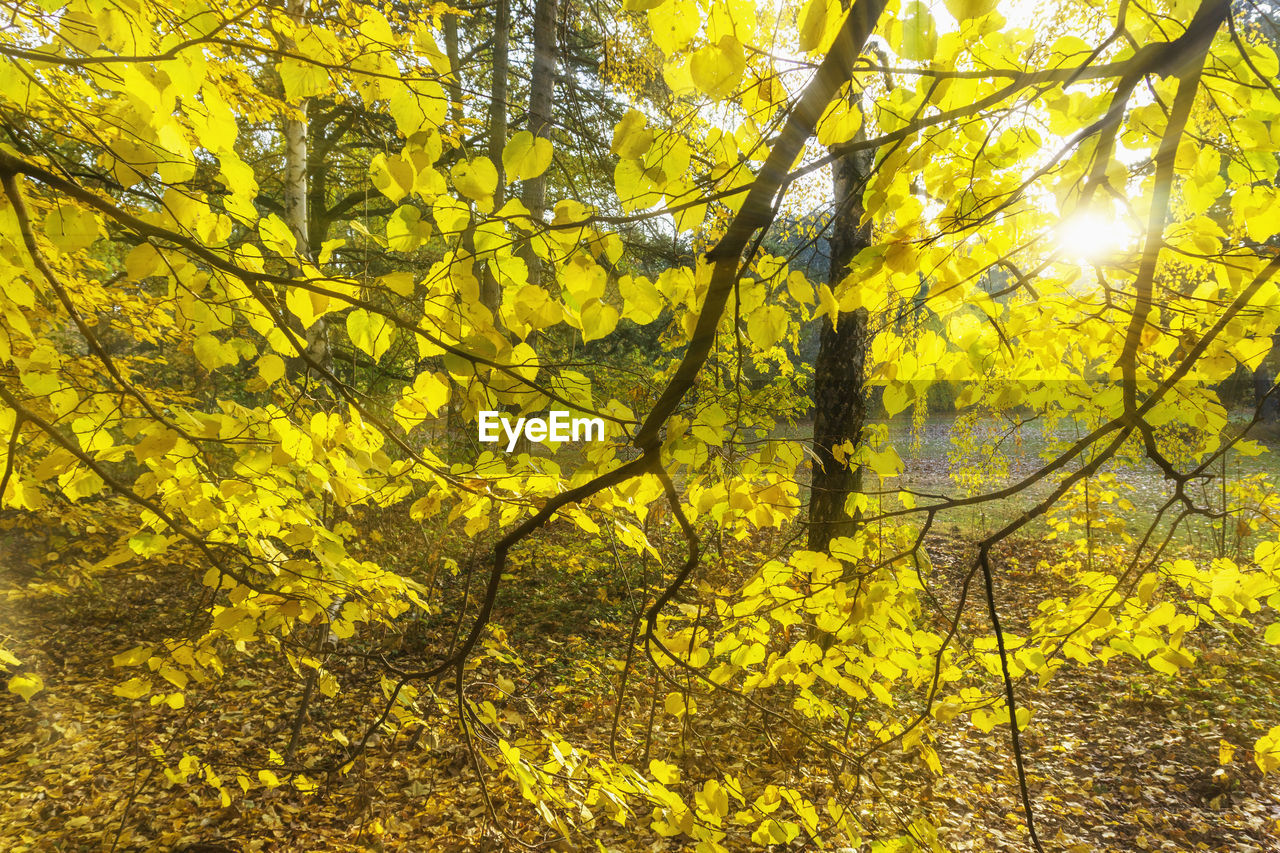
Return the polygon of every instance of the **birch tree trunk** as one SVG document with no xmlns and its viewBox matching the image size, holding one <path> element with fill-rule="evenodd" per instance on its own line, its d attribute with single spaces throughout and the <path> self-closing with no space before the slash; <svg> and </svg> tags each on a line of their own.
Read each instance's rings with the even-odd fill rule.
<svg viewBox="0 0 1280 853">
<path fill-rule="evenodd" d="M 284 126 L 285 160 L 283 195 L 284 219 L 295 238 L 298 252 L 308 258 L 314 258 L 309 225 L 308 159 L 308 114 L 310 100 L 297 104 L 298 116 L 287 116 Z M 302 373 L 312 380 L 319 380 L 313 373 L 312 364 L 318 364 L 328 370 L 330 363 L 326 321 L 323 317 L 317 319 L 304 333 L 306 356 L 300 367 Z M 305 680 L 302 694 L 290 728 L 289 739 L 285 749 L 286 760 L 292 761 L 300 741 L 316 686 L 318 671 L 313 669 Z M 296 25 L 303 24 L 306 11 L 306 0 L 286 0 L 286 11 Z M 317 650 L 327 632 L 322 629 L 318 634 Z M 295 46 L 293 39 L 287 39 L 286 48 L 292 50 Z"/>
<path fill-rule="evenodd" d="M 308 258 L 315 258 L 310 231 L 308 180 L 308 100 L 297 105 L 298 116 L 287 116 L 284 126 L 285 160 L 283 196 L 284 218 L 295 237 L 299 252 Z M 302 370 L 309 377 L 312 371 L 311 364 L 318 364 L 328 370 L 331 363 L 326 320 L 320 317 L 304 333 L 306 353 Z M 306 13 L 306 0 L 286 0 L 286 11 L 295 24 L 303 25 Z M 292 39 L 286 41 L 286 49 L 294 49 Z"/>
</svg>

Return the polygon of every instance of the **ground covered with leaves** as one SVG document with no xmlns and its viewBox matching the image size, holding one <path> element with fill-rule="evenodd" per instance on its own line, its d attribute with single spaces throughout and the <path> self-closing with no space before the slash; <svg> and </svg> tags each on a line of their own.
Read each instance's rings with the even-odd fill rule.
<svg viewBox="0 0 1280 853">
<path fill-rule="evenodd" d="M 139 640 L 180 635 L 200 590 L 198 561 L 81 571 L 96 543 L 66 541 L 57 525 L 35 531 L 9 525 L 4 533 L 5 571 L 0 577 L 0 628 L 20 656 L 41 674 L 46 688 L 26 702 L 10 692 L 0 705 L 0 848 L 13 851 L 146 850 L 230 851 L 505 850 L 526 842 L 558 849 L 677 850 L 683 842 L 654 834 L 644 823 L 595 822 L 573 841 L 548 838 L 545 824 L 507 777 L 484 763 L 497 744 L 477 743 L 481 774 L 450 713 L 451 684 L 439 681 L 437 712 L 392 732 L 369 727 L 378 713 L 379 680 L 355 659 L 331 663 L 343 688 L 330 697 L 317 690 L 293 753 L 288 752 L 306 679 L 253 658 L 219 681 L 186 689 L 189 700 L 177 709 L 115 695 L 123 677 L 111 659 Z M 1173 850 L 1280 851 L 1280 786 L 1253 766 L 1251 745 L 1280 718 L 1280 660 L 1260 634 L 1236 626 L 1233 638 L 1197 636 L 1189 647 L 1204 650 L 1197 666 L 1170 677 L 1117 658 L 1107 665 L 1064 669 L 1043 688 L 1020 683 L 1019 694 L 1034 714 L 1024 737 L 1037 823 L 1046 851 Z M 496 726 L 511 738 L 545 731 L 643 766 L 658 757 L 692 780 L 703 760 L 758 784 L 789 780 L 806 759 L 804 743 L 760 724 L 757 710 L 728 703 L 702 709 L 695 723 L 665 712 L 665 686 L 649 684 L 636 666 L 626 692 L 618 686 L 639 590 L 653 583 L 639 562 L 622 560 L 602 543 L 590 550 L 553 529 L 516 555 L 496 616 L 500 638 L 469 672 L 471 700 L 490 704 Z M 847 779 L 865 824 L 892 838 L 895 823 L 926 819 L 937 828 L 938 846 L 947 850 L 1026 850 L 1027 838 L 1005 726 L 984 733 L 964 716 L 939 729 L 934 742 L 940 769 L 912 750 L 882 753 Z M 1055 582 L 1052 543 L 1027 539 L 1012 546 L 999 592 L 1013 632 Z M 431 542 L 398 530 L 369 540 L 381 560 L 462 566 L 481 549 L 473 543 Z M 942 590 L 958 588 L 969 558 L 962 541 L 939 537 L 927 543 Z M 439 626 L 418 623 L 382 640 L 384 658 L 394 663 Z M 720 554 L 720 567 L 787 545 L 780 535 Z M 332 757 L 370 731 L 370 744 L 353 764 L 336 770 Z M 185 755 L 201 756 L 190 781 L 173 776 Z M 971 605 L 961 621 L 980 631 L 983 611 Z M 804 835 L 785 849 L 805 849 Z"/>
</svg>

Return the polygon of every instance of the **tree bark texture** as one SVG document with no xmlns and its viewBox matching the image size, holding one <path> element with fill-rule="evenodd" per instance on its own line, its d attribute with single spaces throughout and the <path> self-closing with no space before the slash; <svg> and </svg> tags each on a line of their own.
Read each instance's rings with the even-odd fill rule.
<svg viewBox="0 0 1280 853">
<path fill-rule="evenodd" d="M 446 55 L 449 63 L 450 73 L 446 86 L 450 103 L 449 113 L 451 121 L 456 125 L 460 123 L 463 117 L 462 102 L 460 58 L 458 43 L 457 16 L 453 14 L 443 16 L 444 35 L 446 50 Z"/>
<path fill-rule="evenodd" d="M 814 456 L 809 510 L 808 549 L 825 552 L 833 538 L 850 535 L 857 529 L 857 514 L 846 510 L 847 499 L 861 490 L 861 469 L 846 457 L 838 461 L 835 450 L 847 441 L 855 450 L 859 445 L 866 416 L 866 362 L 869 343 L 867 311 L 861 308 L 852 312 L 840 312 L 836 325 L 824 317 L 814 379 L 814 432 L 812 446 Z M 849 263 L 858 252 L 871 244 L 871 223 L 865 222 L 862 192 L 873 161 L 873 151 L 860 151 L 845 155 L 833 164 L 833 186 L 836 209 L 829 238 L 830 256 L 830 282 L 832 289 L 847 275 Z"/>
<path fill-rule="evenodd" d="M 284 220 L 296 238 L 298 252 L 309 259 L 315 257 L 311 239 L 308 182 L 308 121 L 309 101 L 297 105 L 299 116 L 287 116 L 284 126 L 285 163 L 283 193 Z M 331 363 L 326 321 L 320 317 L 303 333 L 306 349 L 306 358 L 300 367 L 305 372 L 310 372 L 308 361 L 318 364 L 328 371 Z M 306 12 L 306 0 L 286 0 L 286 12 L 296 24 L 303 24 Z"/>
<path fill-rule="evenodd" d="M 308 213 L 307 144 L 308 128 L 306 118 L 309 103 L 305 102 L 298 105 L 299 117 L 290 116 L 286 118 L 284 128 L 285 148 L 284 203 L 285 222 L 295 235 L 299 252 L 309 256 L 311 249 L 310 245 Z M 286 12 L 295 23 L 302 24 L 306 9 L 306 0 L 287 0 Z"/>
<path fill-rule="evenodd" d="M 491 71 L 491 91 L 488 133 L 488 153 L 498 172 L 498 184 L 493 199 L 494 209 L 500 208 L 505 200 L 505 176 L 502 164 L 502 153 L 505 145 L 508 127 L 507 113 L 509 44 L 510 36 L 510 0 L 497 0 L 495 9 Z M 480 280 L 481 302 L 493 314 L 495 327 L 500 327 L 499 310 L 501 299 L 500 285 L 493 273 L 486 269 Z"/>
<path fill-rule="evenodd" d="M 535 0 L 533 27 L 533 59 L 530 77 L 528 128 L 535 137 L 550 138 L 552 128 L 551 115 L 555 100 L 558 19 L 559 3 L 555 0 Z M 523 182 L 522 201 L 530 213 L 535 225 L 542 224 L 546 207 L 546 172 L 539 176 Z M 524 254 L 531 282 L 540 283 L 542 279 L 541 261 L 533 251 L 531 242 L 526 244 Z"/>
</svg>

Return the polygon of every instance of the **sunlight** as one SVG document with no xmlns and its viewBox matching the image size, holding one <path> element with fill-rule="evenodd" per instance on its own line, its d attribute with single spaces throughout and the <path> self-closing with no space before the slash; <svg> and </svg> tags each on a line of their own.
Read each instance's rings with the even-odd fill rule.
<svg viewBox="0 0 1280 853">
<path fill-rule="evenodd" d="M 1057 228 L 1057 245 L 1062 257 L 1083 264 L 1093 264 L 1101 262 L 1121 251 L 1131 244 L 1134 235 L 1128 225 L 1096 211 L 1084 211 L 1072 215 L 1062 221 Z"/>
</svg>

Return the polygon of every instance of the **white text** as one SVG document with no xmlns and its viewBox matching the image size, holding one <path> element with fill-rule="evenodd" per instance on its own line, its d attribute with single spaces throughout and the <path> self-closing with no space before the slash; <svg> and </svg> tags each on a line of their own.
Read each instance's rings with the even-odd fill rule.
<svg viewBox="0 0 1280 853">
<path fill-rule="evenodd" d="M 513 452 L 521 435 L 530 441 L 603 441 L 605 437 L 605 424 L 602 418 L 573 418 L 568 411 L 550 411 L 547 418 L 540 417 L 518 418 L 513 425 L 511 421 L 495 411 L 480 411 L 479 416 L 478 438 L 482 443 L 495 443 L 501 440 L 500 431 L 507 441 L 506 452 Z"/>
</svg>

